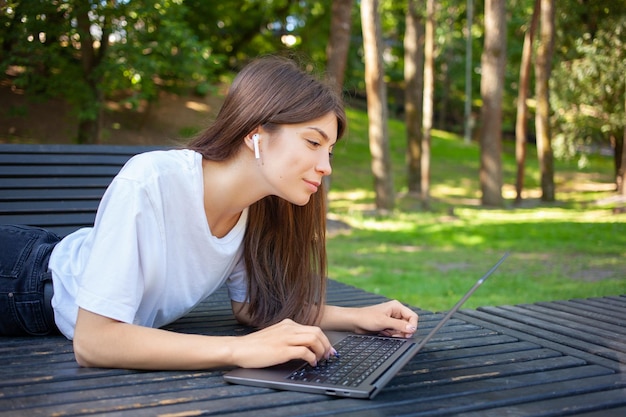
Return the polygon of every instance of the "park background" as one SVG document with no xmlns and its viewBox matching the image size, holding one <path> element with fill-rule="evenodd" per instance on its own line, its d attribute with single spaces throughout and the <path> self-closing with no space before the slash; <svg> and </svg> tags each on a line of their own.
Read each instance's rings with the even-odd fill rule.
<svg viewBox="0 0 626 417">
<path fill-rule="evenodd" d="M 349 131 L 336 148 L 329 194 L 329 277 L 427 309 L 445 310 L 506 251 L 512 254 L 492 279 L 466 304 L 470 307 L 509 304 L 626 293 L 626 222 L 624 190 L 620 181 L 626 114 L 624 49 L 626 12 L 623 1 L 548 0 L 480 1 L 330 1 L 246 0 L 216 3 L 199 1 L 6 1 L 0 2 L 0 143 L 87 143 L 177 146 L 210 123 L 236 70 L 256 56 L 274 53 L 293 57 L 320 75 L 333 74 L 329 64 L 339 29 L 345 34 L 341 88 L 348 106 Z M 549 141 L 553 158 L 553 198 L 545 198 L 544 168 L 538 159 L 536 126 L 537 108 L 535 74 L 531 71 L 528 88 L 523 189 L 519 195 L 517 155 L 520 143 L 516 130 L 524 40 L 532 25 L 534 11 L 553 7 L 552 53 L 549 60 Z M 418 146 L 428 145 L 428 157 L 419 154 L 417 190 L 408 150 L 415 134 L 409 127 L 406 94 L 412 81 L 407 78 L 407 48 L 418 48 L 419 78 L 428 72 L 428 27 L 432 41 L 432 114 L 419 116 Z M 484 115 L 485 53 L 494 8 L 505 30 L 499 38 L 502 63 L 500 96 L 496 113 Z M 497 202 L 485 205 L 481 169 L 488 146 L 497 149 Z M 367 52 L 373 46 L 383 70 L 378 77 L 385 89 L 369 90 Z M 537 58 L 548 41 L 540 37 L 546 24 L 539 19 L 530 56 Z M 372 171 L 372 148 L 378 146 L 384 151 L 386 163 L 382 175 Z M 383 114 L 373 114 L 370 101 L 374 95 L 385 104 Z M 486 141 L 485 117 L 500 122 Z M 384 132 L 373 131 L 369 121 L 382 117 Z M 381 183 L 392 187 L 381 208 Z M 363 35 L 374 24 L 375 42 Z M 412 23 L 418 29 L 410 39 L 405 34 Z M 426 173 L 429 179 L 424 190 L 420 176 Z M 429 81 L 421 78 L 420 95 Z M 374 13 L 364 13 L 363 6 L 374 7 Z"/>
</svg>

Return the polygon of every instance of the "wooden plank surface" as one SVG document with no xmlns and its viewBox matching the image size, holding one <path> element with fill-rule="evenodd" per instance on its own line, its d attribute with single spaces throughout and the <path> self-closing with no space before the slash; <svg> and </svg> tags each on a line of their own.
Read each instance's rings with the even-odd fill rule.
<svg viewBox="0 0 626 417">
<path fill-rule="evenodd" d="M 99 202 L 107 187 L 126 161 L 138 153 L 163 148 L 138 146 L 63 145 L 22 145 L 0 144 L 0 224 L 22 224 L 43 227 L 63 236 L 79 228 L 92 225 Z"/>
<path fill-rule="evenodd" d="M 346 416 L 419 415 L 431 416 L 448 415 L 517 415 L 522 416 L 595 415 L 609 416 L 623 411 L 626 406 L 626 375 L 620 371 L 622 357 L 595 356 L 594 349 L 581 350 L 579 345 L 571 346 L 540 337 L 550 333 L 550 326 L 568 330 L 581 320 L 602 320 L 597 311 L 585 311 L 573 318 L 571 304 L 559 302 L 515 307 L 484 308 L 480 311 L 466 310 L 454 317 L 414 359 L 410 361 L 374 400 L 339 399 L 333 397 L 227 384 L 222 380 L 223 370 L 184 372 L 139 372 L 127 370 L 79 368 L 75 363 L 70 342 L 61 337 L 0 339 L 3 366 L 0 370 L 0 416 L 68 416 L 72 415 L 143 416 L 215 415 L 262 416 L 332 415 Z M 173 331 L 221 335 L 241 335 L 251 330 L 234 322 L 225 291 L 220 290 L 191 313 L 169 326 Z M 386 299 L 330 280 L 328 303 L 349 306 L 367 305 Z M 595 331 L 596 345 L 605 353 L 626 334 L 618 324 L 608 322 Z M 443 314 L 420 311 L 420 335 L 426 334 L 437 322 Z M 563 313 L 538 321 L 537 313 L 546 314 L 545 309 L 555 309 Z M 617 335 L 608 334 L 606 324 L 617 331 Z M 512 320 L 518 323 L 518 328 L 509 325 Z M 579 342 L 589 346 L 590 340 Z M 576 341 L 576 333 L 569 337 Z"/>
<path fill-rule="evenodd" d="M 562 301 L 550 305 L 549 309 L 545 309 L 546 303 L 529 306 L 525 305 L 515 306 L 483 307 L 476 311 L 468 310 L 461 313 L 471 319 L 478 319 L 477 324 L 489 326 L 489 323 L 496 325 L 495 329 L 506 330 L 509 334 L 524 335 L 540 338 L 545 345 L 557 344 L 562 346 L 562 350 L 623 372 L 626 368 L 626 297 L 622 296 L 607 300 L 606 297 L 582 300 Z M 578 313 L 576 307 L 580 305 L 599 306 L 610 304 L 612 306 L 604 311 L 610 313 L 614 319 L 607 323 L 594 316 L 590 316 L 588 311 L 582 310 Z M 569 316 L 554 313 L 554 310 L 562 310 L 563 306 L 567 307 Z"/>
<path fill-rule="evenodd" d="M 149 150 L 158 149 L 162 149 L 162 147 L 135 145 L 131 146 L 127 145 L 79 145 L 57 144 L 0 144 L 0 155 L 34 155 L 43 154 L 50 155 L 52 159 L 56 155 L 61 155 L 61 160 L 65 161 L 67 156 L 96 155 L 100 155 L 104 158 L 109 156 L 135 154 Z M 34 160 L 39 160 L 39 158 L 34 158 Z"/>
</svg>

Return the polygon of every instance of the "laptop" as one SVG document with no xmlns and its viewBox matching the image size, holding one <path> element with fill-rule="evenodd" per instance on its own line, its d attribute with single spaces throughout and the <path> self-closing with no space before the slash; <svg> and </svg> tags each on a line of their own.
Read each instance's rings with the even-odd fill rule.
<svg viewBox="0 0 626 417">
<path fill-rule="evenodd" d="M 361 335 L 345 332 L 325 332 L 339 355 L 326 361 L 320 361 L 315 368 L 301 360 L 287 362 L 283 364 L 265 368 L 237 368 L 225 374 L 224 379 L 230 383 L 345 397 L 373 399 L 383 388 L 423 347 L 449 320 L 452 316 L 478 288 L 500 265 L 510 255 L 506 253 L 486 274 L 482 276 L 424 338 L 419 341 L 415 338 L 406 339 L 371 335 Z"/>
</svg>

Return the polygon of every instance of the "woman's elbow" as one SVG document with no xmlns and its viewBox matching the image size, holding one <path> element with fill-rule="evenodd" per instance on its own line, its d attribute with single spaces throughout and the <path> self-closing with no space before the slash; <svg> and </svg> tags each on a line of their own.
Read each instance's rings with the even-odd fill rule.
<svg viewBox="0 0 626 417">
<path fill-rule="evenodd" d="M 239 313 L 235 313 L 235 318 L 238 323 L 242 325 L 248 326 L 252 326 L 252 322 L 249 316 L 245 314 Z"/>
<path fill-rule="evenodd" d="M 75 359 L 79 366 L 87 368 L 105 368 L 116 367 L 107 361 L 106 352 L 109 350 L 104 346 L 110 346 L 105 338 L 102 337 L 102 334 L 95 334 L 92 332 L 85 332 L 80 329 L 76 329 L 73 340 L 73 347 Z"/>
<path fill-rule="evenodd" d="M 242 303 L 231 301 L 232 308 L 236 321 L 240 324 L 248 326 L 252 326 L 253 324 L 248 309 L 248 303 Z"/>
<path fill-rule="evenodd" d="M 79 366 L 87 368 L 97 367 L 96 362 L 92 358 L 92 356 L 89 351 L 88 344 L 84 342 L 81 338 L 75 337 L 73 341 L 73 345 L 74 355 L 75 359 Z"/>
<path fill-rule="evenodd" d="M 111 350 L 116 348 L 120 339 L 119 335 L 116 335 L 111 325 L 116 323 L 115 321 L 106 317 L 81 309 L 79 310 L 73 337 L 73 345 L 75 360 L 82 367 L 87 367 L 91 368 L 96 367 L 115 367 L 111 362 Z"/>
</svg>

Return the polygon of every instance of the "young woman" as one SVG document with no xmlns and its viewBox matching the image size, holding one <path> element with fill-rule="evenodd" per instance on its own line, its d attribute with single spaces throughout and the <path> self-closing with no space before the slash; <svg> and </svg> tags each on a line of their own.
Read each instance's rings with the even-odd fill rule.
<svg viewBox="0 0 626 417">
<path fill-rule="evenodd" d="M 0 232 L 0 335 L 46 334 L 57 329 L 73 342 L 77 362 L 82 366 L 145 369 L 201 369 L 223 366 L 264 367 L 300 358 L 313 364 L 335 352 L 321 329 L 375 332 L 408 338 L 416 331 L 417 314 L 395 301 L 362 308 L 344 308 L 325 305 L 326 256 L 325 249 L 325 209 L 322 178 L 331 173 L 330 159 L 334 145 L 344 132 L 346 121 L 342 103 L 333 90 L 301 70 L 291 61 L 276 57 L 258 59 L 244 68 L 234 81 L 215 122 L 185 149 L 151 152 L 133 157 L 113 180 L 101 201 L 93 228 L 83 228 L 60 240 L 46 231 L 22 226 L 1 226 Z M 262 329 L 245 336 L 227 337 L 182 334 L 159 329 L 190 311 L 222 284 L 227 284 L 234 314 L 239 322 Z"/>
</svg>

